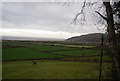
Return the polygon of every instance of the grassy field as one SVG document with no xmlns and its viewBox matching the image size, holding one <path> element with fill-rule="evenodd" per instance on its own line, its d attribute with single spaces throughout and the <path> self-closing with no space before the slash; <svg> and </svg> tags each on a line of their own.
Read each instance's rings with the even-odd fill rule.
<svg viewBox="0 0 120 81">
<path fill-rule="evenodd" d="M 3 58 L 1 59 L 6 60 L 15 60 L 28 59 L 33 59 L 46 58 L 55 58 L 56 56 L 57 55 L 48 54 L 43 52 L 39 52 L 25 48 L 4 48 L 2 51 L 2 56 Z"/>
<path fill-rule="evenodd" d="M 2 66 L 3 70 L 2 71 L 3 79 L 98 79 L 99 73 L 99 62 L 100 56 L 98 56 L 96 55 L 100 54 L 100 50 L 97 48 L 98 49 L 93 49 L 94 46 L 95 48 L 95 43 L 92 47 L 92 44 L 79 45 L 79 43 L 77 42 L 74 46 L 74 42 L 70 43 L 71 42 L 51 42 L 41 41 L 43 42 L 37 41 L 35 42 L 31 41 L 27 42 L 29 41 L 6 41 L 8 42 L 3 42 L 2 55 L 3 64 Z M 104 70 L 104 75 L 107 75 L 107 72 L 110 71 L 110 63 L 103 63 L 105 69 Z M 33 66 L 32 61 L 34 59 L 40 59 L 38 60 L 36 60 L 37 63 L 38 64 Z M 103 60 L 110 60 L 110 58 L 109 57 L 104 55 L 103 58 Z M 88 60 L 84 62 L 80 61 L 73 61 L 75 60 Z M 53 58 L 57 58 L 59 60 L 57 60 Z M 96 61 L 91 61 L 90 63 L 90 60 L 94 60 Z M 85 48 L 80 48 L 80 47 L 84 47 Z M 48 59 L 52 59 L 53 60 L 48 60 Z M 11 61 L 11 60 L 15 60 L 16 61 Z M 95 55 L 95 56 L 91 56 L 91 55 Z M 42 59 L 44 59 L 45 60 L 39 60 Z M 65 60 L 69 60 L 69 61 L 65 61 Z M 86 56 L 88 57 L 83 57 Z M 77 43 L 78 45 L 76 45 Z M 72 61 L 70 61 L 71 59 Z M 30 60 L 27 60 L 28 59 Z M 7 62 L 4 62 L 5 61 Z"/>
<path fill-rule="evenodd" d="M 46 58 L 50 58 L 63 57 L 61 56 L 60 55 L 77 56 L 90 55 L 94 54 L 98 54 L 99 52 L 98 50 L 94 50 L 90 49 L 91 50 L 76 48 L 70 47 L 70 45 L 68 45 L 68 47 L 65 42 L 65 44 L 63 42 L 62 45 L 65 45 L 67 46 L 59 46 L 60 45 L 58 41 L 58 43 L 55 42 L 55 43 L 44 42 L 46 43 L 42 42 L 34 42 L 36 41 L 32 42 L 33 41 L 25 42 L 13 41 L 9 41 L 7 42 L 3 42 L 3 47 L 6 47 L 2 49 L 3 54 L 2 56 L 2 60 L 4 61 L 11 60 L 15 60 L 30 59 L 35 59 Z M 55 55 L 58 54 L 59 54 L 59 55 Z M 64 51 L 65 50 L 67 51 Z M 47 52 L 48 51 L 50 52 Z M 56 51 L 58 52 L 55 52 Z"/>
<path fill-rule="evenodd" d="M 54 53 L 60 54 L 74 56 L 84 56 L 91 55 L 100 54 L 100 51 L 98 50 L 86 49 L 78 49 L 80 50 L 70 51 L 64 51 L 56 52 Z"/>
<path fill-rule="evenodd" d="M 47 45 L 49 46 L 39 45 L 31 45 L 27 47 L 31 47 L 31 48 L 43 51 L 49 51 L 62 50 L 68 50 L 79 49 L 77 48 L 64 47 L 56 46 L 51 46 Z"/>
<path fill-rule="evenodd" d="M 90 48 L 95 46 L 91 46 L 81 45 L 64 45 L 62 46 L 71 47 L 83 47 Z"/>
<path fill-rule="evenodd" d="M 97 63 L 91 63 L 83 62 L 85 63 L 79 62 L 71 62 L 55 61 L 36 61 L 37 63 L 38 64 L 33 66 L 31 61 L 16 61 L 14 62 L 4 62 L 3 65 L 3 79 L 98 79 L 99 69 L 99 64 Z M 111 65 L 105 63 L 105 68 L 107 68 Z M 89 69 L 88 67 L 89 65 Z"/>
<path fill-rule="evenodd" d="M 98 60 L 99 63 L 100 61 L 100 56 L 96 56 L 92 57 L 74 57 L 68 58 L 70 57 L 66 58 L 63 58 L 63 60 L 89 60 L 87 61 L 92 60 Z M 112 59 L 108 56 L 107 55 L 103 56 L 102 60 L 103 58 L 103 62 L 105 60 L 110 60 Z"/>
</svg>

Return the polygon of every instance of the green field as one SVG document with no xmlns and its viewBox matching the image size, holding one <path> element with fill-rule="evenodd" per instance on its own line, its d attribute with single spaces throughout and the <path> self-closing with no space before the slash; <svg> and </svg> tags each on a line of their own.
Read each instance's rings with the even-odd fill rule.
<svg viewBox="0 0 120 81">
<path fill-rule="evenodd" d="M 71 42 L 72 45 L 70 45 L 70 42 L 47 42 L 33 41 L 35 42 L 31 41 L 6 41 L 8 42 L 3 42 L 3 47 L 6 47 L 2 49 L 2 58 L 3 56 L 2 60 L 4 61 L 15 60 L 20 60 L 31 59 L 52 58 L 62 58 L 62 60 L 64 59 L 81 59 L 79 60 L 84 59 L 90 59 L 97 60 L 95 59 L 99 60 L 100 57 L 99 56 L 95 56 L 96 55 L 100 55 L 100 49 L 90 49 L 96 45 L 93 46 L 89 44 L 88 46 L 86 45 L 73 45 L 74 43 L 75 42 Z M 107 56 L 103 56 L 103 59 L 105 60 L 109 60 L 111 59 Z M 78 47 L 74 48 L 69 46 L 77 46 L 86 47 L 84 48 L 80 48 Z M 69 58 L 70 57 L 65 57 L 62 55 L 69 56 L 73 56 L 74 57 Z M 90 55 L 95 55 L 91 57 L 83 57 L 86 56 L 92 56 Z M 92 47 L 89 49 L 84 49 L 87 48 L 88 47 Z M 81 56 L 84 58 L 79 58 Z M 77 58 L 72 58 L 75 57 Z M 78 56 L 78 58 L 77 57 Z"/>
<path fill-rule="evenodd" d="M 2 66 L 3 70 L 2 71 L 3 79 L 98 79 L 99 73 L 99 64 L 100 56 L 96 56 L 100 54 L 100 49 L 98 49 L 96 45 L 96 48 L 94 43 L 93 47 L 92 44 L 91 44 L 79 45 L 74 44 L 74 42 L 57 42 L 33 41 L 35 42 L 31 41 L 3 41 L 2 55 L 3 64 Z M 110 63 L 103 62 L 104 72 L 104 76 L 102 72 L 102 77 L 106 76 L 107 74 L 110 70 Z M 103 60 L 111 60 L 107 55 L 103 55 Z M 33 59 L 37 62 L 37 65 L 33 65 L 32 63 Z M 80 60 L 84 60 L 84 62 L 82 61 Z M 85 47 L 83 48 L 80 47 Z M 76 61 L 73 60 L 78 60 Z M 94 49 L 95 48 L 97 49 Z"/>
<path fill-rule="evenodd" d="M 62 46 L 73 47 L 83 47 L 90 48 L 95 46 L 91 46 L 79 45 L 64 45 Z"/>
<path fill-rule="evenodd" d="M 84 62 L 86 63 L 78 62 L 71 62 L 55 61 L 36 61 L 37 63 L 37 65 L 33 66 L 31 61 L 19 61 L 15 62 L 7 62 L 3 63 L 3 79 L 29 79 L 27 78 L 32 79 L 98 79 L 99 71 L 99 64 L 97 63 L 90 63 Z M 105 68 L 108 68 L 110 65 L 106 63 L 105 64 Z M 89 65 L 89 69 L 88 67 Z"/>
<path fill-rule="evenodd" d="M 99 63 L 100 59 L 100 56 L 95 56 L 93 57 L 75 57 L 77 58 L 73 57 L 69 58 L 70 57 L 66 58 L 63 58 L 63 60 L 98 60 Z M 103 58 L 103 62 L 105 60 L 110 60 L 112 59 L 108 56 L 107 55 L 103 56 L 102 60 Z"/>
<path fill-rule="evenodd" d="M 68 50 L 79 49 L 77 48 L 73 48 L 67 47 L 55 46 L 51 46 L 47 45 L 49 46 L 39 45 L 32 45 L 28 46 L 28 47 L 39 50 L 44 51 L 49 51 L 62 50 Z"/>
<path fill-rule="evenodd" d="M 25 48 L 4 48 L 2 51 L 2 58 L 3 56 L 2 60 L 15 60 L 28 59 L 33 59 L 46 58 L 55 58 L 56 56 L 57 55 L 48 54 L 43 52 L 39 52 Z"/>
<path fill-rule="evenodd" d="M 91 55 L 100 54 L 100 51 L 98 50 L 85 49 L 78 49 L 80 50 L 70 51 L 64 51 L 56 52 L 54 53 L 60 54 L 73 56 L 84 56 Z"/>
</svg>

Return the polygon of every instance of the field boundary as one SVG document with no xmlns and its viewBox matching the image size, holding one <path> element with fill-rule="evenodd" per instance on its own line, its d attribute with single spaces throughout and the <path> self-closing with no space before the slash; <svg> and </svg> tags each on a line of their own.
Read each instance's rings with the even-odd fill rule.
<svg viewBox="0 0 120 81">
<path fill-rule="evenodd" d="M 77 60 L 76 59 L 72 60 L 68 60 L 61 58 L 41 58 L 39 59 L 25 59 L 17 60 L 13 60 L 1 61 L 3 62 L 7 62 L 20 61 L 31 61 L 35 60 L 44 61 L 59 61 L 72 62 L 86 62 L 99 63 L 99 60 L 95 59 L 83 59 L 85 60 L 81 59 Z M 109 60 L 103 60 L 103 63 L 111 63 L 113 61 Z"/>
</svg>

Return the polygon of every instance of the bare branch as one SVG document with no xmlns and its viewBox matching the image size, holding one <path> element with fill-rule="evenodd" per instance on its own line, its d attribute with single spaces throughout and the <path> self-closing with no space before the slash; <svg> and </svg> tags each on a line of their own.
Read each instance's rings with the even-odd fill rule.
<svg viewBox="0 0 120 81">
<path fill-rule="evenodd" d="M 107 18 L 101 14 L 97 11 L 94 11 L 101 16 L 101 17 L 107 21 Z"/>
<path fill-rule="evenodd" d="M 62 5 L 64 6 L 68 3 L 66 2 Z"/>
<path fill-rule="evenodd" d="M 101 8 L 105 6 L 103 5 L 100 6 L 100 7 L 97 8 Z"/>
<path fill-rule="evenodd" d="M 86 4 L 86 0 L 84 0 L 84 3 L 80 12 L 76 14 L 75 18 L 74 18 L 72 23 L 71 24 L 75 23 L 73 24 L 77 25 L 76 24 L 77 19 L 80 14 L 83 14 L 83 11 Z"/>
<path fill-rule="evenodd" d="M 102 22 L 102 18 L 95 24 L 95 25 L 100 24 L 98 23 Z"/>
<path fill-rule="evenodd" d="M 91 5 L 93 5 L 97 3 L 98 2 L 95 2 L 91 3 Z"/>
<path fill-rule="evenodd" d="M 64 6 L 66 5 L 69 6 L 70 4 L 70 2 L 66 2 L 62 5 Z"/>
<path fill-rule="evenodd" d="M 76 25 L 76 21 L 78 17 L 81 13 L 77 13 L 74 19 L 73 18 L 73 22 L 71 24 L 75 23 L 74 24 Z"/>
<path fill-rule="evenodd" d="M 97 2 L 92 2 L 94 3 L 89 2 L 88 5 L 91 6 L 95 5 Z"/>
</svg>

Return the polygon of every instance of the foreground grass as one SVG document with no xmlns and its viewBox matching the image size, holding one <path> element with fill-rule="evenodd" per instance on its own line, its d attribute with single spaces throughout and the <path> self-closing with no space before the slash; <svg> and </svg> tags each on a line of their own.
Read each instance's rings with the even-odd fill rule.
<svg viewBox="0 0 120 81">
<path fill-rule="evenodd" d="M 100 56 L 95 56 L 93 57 L 80 57 L 74 58 L 74 57 L 72 58 L 68 57 L 62 59 L 66 60 L 96 60 L 100 61 Z M 104 55 L 102 59 L 104 60 L 102 61 L 107 60 L 111 60 L 111 58 L 109 57 L 110 56 Z"/>
<path fill-rule="evenodd" d="M 72 62 L 56 61 L 36 61 L 37 63 L 38 64 L 33 66 L 31 61 L 16 61 L 14 62 L 4 62 L 2 68 L 3 66 L 3 79 L 98 79 L 99 71 L 99 63 L 92 63 L 82 62 L 84 63 L 80 62 Z M 107 66 L 106 69 L 109 65 L 109 64 L 104 64 Z"/>
</svg>

